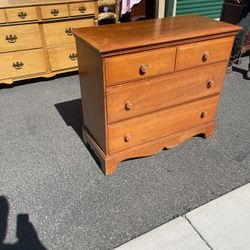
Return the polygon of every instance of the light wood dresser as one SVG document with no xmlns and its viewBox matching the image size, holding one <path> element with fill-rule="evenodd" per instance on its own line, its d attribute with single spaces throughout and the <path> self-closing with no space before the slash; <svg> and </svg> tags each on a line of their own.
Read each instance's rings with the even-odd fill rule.
<svg viewBox="0 0 250 250">
<path fill-rule="evenodd" d="M 97 1 L 71 0 L 0 0 L 0 83 L 10 84 L 18 80 L 27 79 L 41 76 L 44 77 L 50 77 L 60 73 L 77 70 L 77 57 L 75 45 L 75 40 L 73 35 L 72 28 L 88 26 L 92 26 L 96 23 L 98 11 Z"/>
<path fill-rule="evenodd" d="M 99 27 L 73 29 L 76 38 L 80 75 L 80 81 L 84 122 L 83 131 L 83 136 L 85 143 L 90 145 L 100 161 L 102 169 L 106 175 L 114 172 L 121 161 L 130 158 L 146 156 L 154 154 L 165 148 L 171 148 L 192 137 L 201 134 L 207 139 L 214 133 L 216 111 L 231 50 L 235 36 L 240 28 L 237 26 L 197 16 L 175 17 Z M 98 39 L 102 37 L 106 39 Z"/>
</svg>

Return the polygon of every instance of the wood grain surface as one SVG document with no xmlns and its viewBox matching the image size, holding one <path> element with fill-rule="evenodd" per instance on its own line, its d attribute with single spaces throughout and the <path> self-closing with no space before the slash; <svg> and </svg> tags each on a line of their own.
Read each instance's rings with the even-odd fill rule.
<svg viewBox="0 0 250 250">
<path fill-rule="evenodd" d="M 25 6 L 43 5 L 56 4 L 70 3 L 79 2 L 79 0 L 1 0 L 0 4 L 0 8 L 16 7 Z M 90 0 L 81 0 L 82 2 L 86 2 Z M 96 0 L 91 0 L 94 1 L 98 1 Z"/>
<path fill-rule="evenodd" d="M 6 52 L 22 50 L 42 47 L 41 37 L 40 34 L 38 24 L 26 24 L 28 25 L 19 26 L 13 25 L 15 26 L 9 26 L 1 27 L 0 30 L 0 52 Z M 16 38 L 11 41 L 10 37 L 14 37 Z"/>
<path fill-rule="evenodd" d="M 227 62 L 228 61 L 201 67 L 197 73 L 197 68 L 187 70 L 173 74 L 141 81 L 134 82 L 114 88 L 107 88 L 107 112 L 108 122 L 111 123 L 137 116 L 169 107 L 200 98 L 218 93 L 220 93 L 223 84 L 224 76 L 227 66 Z"/>
<path fill-rule="evenodd" d="M 77 36 L 97 50 L 103 53 L 107 52 L 152 45 L 195 38 L 205 36 L 209 36 L 219 34 L 225 34 L 228 32 L 235 32 L 240 31 L 241 27 L 203 17 L 190 15 L 191 16 L 186 16 L 170 17 L 162 19 L 156 19 L 137 22 L 134 22 L 97 27 L 92 29 L 88 28 L 80 28 L 75 30 L 75 35 Z"/>
</svg>

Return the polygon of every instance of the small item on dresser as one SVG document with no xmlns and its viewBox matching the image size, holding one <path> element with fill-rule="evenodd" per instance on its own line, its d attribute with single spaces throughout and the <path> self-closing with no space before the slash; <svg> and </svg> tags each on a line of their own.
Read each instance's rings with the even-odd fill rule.
<svg viewBox="0 0 250 250">
<path fill-rule="evenodd" d="M 145 21 L 110 25 L 102 27 L 72 29 L 76 38 L 77 52 L 80 68 L 80 82 L 84 122 L 83 127 L 83 139 L 85 143 L 89 144 L 99 159 L 103 173 L 108 174 L 115 172 L 120 162 L 126 159 L 151 155 L 159 152 L 165 148 L 171 148 L 196 135 L 203 134 L 206 139 L 214 135 L 216 112 L 227 66 L 234 39 L 241 27 L 197 16 L 180 16 Z"/>
</svg>

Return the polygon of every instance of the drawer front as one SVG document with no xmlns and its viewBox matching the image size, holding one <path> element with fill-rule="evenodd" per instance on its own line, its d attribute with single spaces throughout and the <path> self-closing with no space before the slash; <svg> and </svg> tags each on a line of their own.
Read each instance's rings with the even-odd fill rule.
<svg viewBox="0 0 250 250">
<path fill-rule="evenodd" d="M 38 26 L 38 24 L 24 24 L 26 25 L 10 26 L 1 27 L 0 32 L 0 52 L 4 52 L 22 50 L 27 49 L 38 48 L 42 47 L 40 34 Z"/>
<path fill-rule="evenodd" d="M 129 119 L 125 121 L 112 124 L 108 126 L 108 137 L 109 153 L 111 154 L 157 139 L 182 131 L 189 129 L 214 120 L 219 96 L 219 95 L 193 102 L 156 112 L 136 118 Z"/>
<path fill-rule="evenodd" d="M 109 88 L 107 91 L 107 106 L 108 122 L 110 123 L 158 110 L 193 100 L 206 96 L 215 94 L 220 92 L 224 78 L 224 73 L 227 67 L 227 63 L 223 62 L 195 69 L 188 70 L 170 75 L 159 77 L 156 79 L 152 79 L 114 88 Z"/>
<path fill-rule="evenodd" d="M 222 38 L 208 41 L 204 41 L 190 44 L 186 45 L 179 46 L 177 52 L 176 67 L 176 71 L 194 67 L 225 60 L 228 60 L 231 52 L 232 46 L 234 41 L 234 37 L 228 37 L 226 38 Z"/>
<path fill-rule="evenodd" d="M 49 60 L 50 62 L 51 70 L 54 71 L 71 68 L 77 67 L 77 58 L 76 47 L 73 43 L 72 45 L 68 45 L 56 48 L 52 48 L 48 49 Z"/>
<path fill-rule="evenodd" d="M 0 10 L 0 23 L 5 23 L 6 21 L 5 17 L 4 10 Z"/>
<path fill-rule="evenodd" d="M 37 14 L 36 8 L 34 7 L 25 7 L 23 8 L 18 8 L 8 9 L 6 10 L 8 21 L 9 22 L 21 22 L 25 21 L 36 20 L 38 19 Z"/>
<path fill-rule="evenodd" d="M 73 33 L 72 28 L 85 27 L 94 25 L 94 19 L 92 18 L 88 18 L 86 19 L 71 21 L 66 21 L 55 23 L 49 23 L 43 24 L 45 35 L 46 44 L 49 48 L 49 46 L 54 46 L 67 44 L 75 42 Z"/>
<path fill-rule="evenodd" d="M 83 2 L 81 3 L 69 4 L 70 14 L 72 16 L 78 16 L 85 15 L 94 14 L 95 7 L 95 3 L 93 2 Z"/>
<path fill-rule="evenodd" d="M 4 79 L 23 76 L 28 75 L 39 73 L 46 72 L 46 66 L 44 53 L 42 49 L 38 49 L 36 50 L 31 50 L 19 52 L 5 53 L 0 55 L 0 68 L 5 70 L 0 70 L 0 79 Z"/>
<path fill-rule="evenodd" d="M 106 68 L 106 83 L 108 86 L 117 84 L 122 82 L 129 81 L 137 79 L 141 79 L 152 76 L 157 75 L 173 72 L 174 68 L 175 60 L 176 48 L 163 48 L 165 49 L 150 50 L 150 51 L 134 53 L 133 54 L 117 56 L 109 58 L 105 60 Z"/>
<path fill-rule="evenodd" d="M 67 4 L 62 4 L 58 5 L 54 5 L 42 6 L 40 7 L 41 11 L 42 18 L 45 19 L 51 19 L 65 17 L 69 16 L 68 8 Z"/>
</svg>

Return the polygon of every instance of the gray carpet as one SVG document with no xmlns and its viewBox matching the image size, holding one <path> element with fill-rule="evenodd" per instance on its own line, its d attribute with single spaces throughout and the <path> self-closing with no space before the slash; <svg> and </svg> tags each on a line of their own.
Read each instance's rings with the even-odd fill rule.
<svg viewBox="0 0 250 250">
<path fill-rule="evenodd" d="M 43 80 L 0 89 L 0 195 L 5 196 L 9 204 L 8 228 L 4 242 L 11 244 L 25 239 L 26 248 L 41 249 L 33 246 L 38 242 L 48 250 L 59 249 L 87 249 L 111 249 L 203 204 L 250 181 L 250 81 L 243 79 L 244 70 L 238 69 L 238 65 L 226 78 L 217 116 L 218 127 L 215 135 L 209 141 L 196 137 L 171 150 L 164 151 L 154 156 L 126 161 L 121 164 L 116 173 L 109 177 L 104 176 L 91 154 L 81 140 L 81 112 L 79 80 L 77 75 L 56 78 L 48 81 Z M 247 60 L 239 68 L 246 68 Z"/>
</svg>

